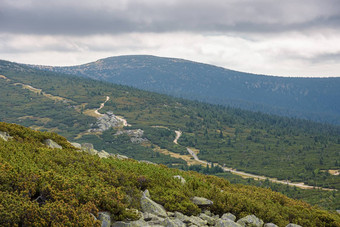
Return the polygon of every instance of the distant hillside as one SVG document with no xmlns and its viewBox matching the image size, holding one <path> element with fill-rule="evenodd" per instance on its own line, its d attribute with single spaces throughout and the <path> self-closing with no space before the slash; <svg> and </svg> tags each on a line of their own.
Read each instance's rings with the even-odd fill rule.
<svg viewBox="0 0 340 227">
<path fill-rule="evenodd" d="M 321 122 L 326 122 L 334 124 L 340 124 L 340 78 L 292 78 L 268 76 L 239 72 L 214 66 L 180 59 L 166 58 L 151 56 L 120 56 L 103 59 L 79 66 L 62 67 L 34 66 L 43 69 L 71 74 L 131 86 L 142 89 L 190 99 L 203 101 L 215 104 L 229 105 L 250 110 L 308 119 Z"/>
</svg>

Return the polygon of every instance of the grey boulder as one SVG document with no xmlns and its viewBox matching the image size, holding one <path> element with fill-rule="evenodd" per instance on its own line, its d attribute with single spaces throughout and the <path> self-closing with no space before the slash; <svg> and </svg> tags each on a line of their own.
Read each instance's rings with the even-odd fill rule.
<svg viewBox="0 0 340 227">
<path fill-rule="evenodd" d="M 249 215 L 247 216 L 242 218 L 237 221 L 237 223 L 241 225 L 241 226 L 248 227 L 262 227 L 264 223 L 261 219 L 258 218 L 254 215 Z"/>
<path fill-rule="evenodd" d="M 50 148 L 55 149 L 55 148 L 58 149 L 62 149 L 62 147 L 54 141 L 50 139 L 46 139 L 44 142 L 44 144 Z"/>
<path fill-rule="evenodd" d="M 217 221 L 215 227 L 241 227 L 243 226 L 229 219 L 221 219 Z"/>
<path fill-rule="evenodd" d="M 167 214 L 165 210 L 162 205 L 158 204 L 149 198 L 144 195 L 143 195 L 141 199 L 141 205 L 143 212 L 147 212 L 153 214 L 154 214 L 161 217 L 167 217 Z"/>
</svg>

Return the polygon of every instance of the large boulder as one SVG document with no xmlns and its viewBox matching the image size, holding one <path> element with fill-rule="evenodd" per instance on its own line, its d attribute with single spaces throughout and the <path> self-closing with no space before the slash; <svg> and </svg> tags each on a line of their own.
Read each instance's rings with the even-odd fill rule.
<svg viewBox="0 0 340 227">
<path fill-rule="evenodd" d="M 162 205 L 158 204 L 149 198 L 144 195 L 143 195 L 141 199 L 141 205 L 143 212 L 147 212 L 153 214 L 154 214 L 161 217 L 167 217 L 167 215 L 166 211 L 163 207 Z"/>
<path fill-rule="evenodd" d="M 213 202 L 212 201 L 202 197 L 196 197 L 196 196 L 192 198 L 192 202 L 197 205 L 202 207 L 209 206 L 213 205 Z"/>
<path fill-rule="evenodd" d="M 81 144 L 74 142 L 69 143 L 76 148 L 81 149 Z"/>
<path fill-rule="evenodd" d="M 241 227 L 243 226 L 229 219 L 219 219 L 221 220 L 217 220 L 215 227 Z"/>
<path fill-rule="evenodd" d="M 110 213 L 108 212 L 99 212 L 98 215 L 98 220 L 102 221 L 101 227 L 109 227 L 111 226 L 111 222 Z"/>
<path fill-rule="evenodd" d="M 138 220 L 136 221 L 126 222 L 120 221 L 116 222 L 111 225 L 113 227 L 150 227 L 150 225 L 146 222 L 142 220 Z"/>
<path fill-rule="evenodd" d="M 242 218 L 237 221 L 237 223 L 241 225 L 241 226 L 248 227 L 262 227 L 264 223 L 261 219 L 258 218 L 254 215 L 249 215 L 247 216 Z"/>
<path fill-rule="evenodd" d="M 50 148 L 55 149 L 55 148 L 58 149 L 62 149 L 62 147 L 54 141 L 50 139 L 46 139 L 44 142 L 44 144 Z"/>
<path fill-rule="evenodd" d="M 202 226 L 207 225 L 207 221 L 200 218 L 196 216 L 191 216 L 185 221 L 191 223 L 194 225 L 198 226 Z"/>
<path fill-rule="evenodd" d="M 6 132 L 2 131 L 0 131 L 0 138 L 6 141 L 7 143 L 8 139 L 9 139 L 13 138 Z"/>
</svg>

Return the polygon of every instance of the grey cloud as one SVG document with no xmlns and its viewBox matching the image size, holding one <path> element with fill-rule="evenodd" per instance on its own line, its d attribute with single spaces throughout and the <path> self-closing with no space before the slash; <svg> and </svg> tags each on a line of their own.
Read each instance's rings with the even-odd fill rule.
<svg viewBox="0 0 340 227">
<path fill-rule="evenodd" d="M 297 30 L 321 28 L 340 28 L 340 4 L 335 0 L 288 0 L 284 1 L 270 0 L 260 0 L 256 1 L 250 0 L 175 0 L 163 1 L 159 0 L 119 1 L 100 0 L 96 1 L 88 0 L 71 1 L 65 0 L 53 1 L 47 0 L 0 0 L 0 28 L 2 33 L 50 34 L 77 35 L 106 34 L 115 34 L 133 32 L 171 32 L 175 31 L 200 32 L 279 32 Z"/>
</svg>

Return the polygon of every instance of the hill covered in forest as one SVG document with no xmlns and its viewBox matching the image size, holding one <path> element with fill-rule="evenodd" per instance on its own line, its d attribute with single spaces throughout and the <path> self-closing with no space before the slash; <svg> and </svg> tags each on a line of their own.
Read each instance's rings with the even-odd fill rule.
<svg viewBox="0 0 340 227">
<path fill-rule="evenodd" d="M 265 76 L 235 71 L 210 65 L 179 59 L 140 55 L 108 57 L 85 65 L 65 67 L 33 66 L 42 69 L 71 74 L 83 77 L 136 87 L 145 90 L 157 92 L 183 98 L 228 106 L 280 115 L 307 119 L 340 125 L 340 78 L 302 78 Z"/>
<path fill-rule="evenodd" d="M 109 222 L 124 221 L 113 224 L 113 226 L 125 226 L 129 221 L 138 226 L 146 226 L 148 221 L 159 222 L 165 226 L 176 226 L 168 224 L 178 223 L 185 226 L 198 222 L 207 225 L 226 226 L 217 224 L 236 221 L 240 224 L 246 223 L 251 218 L 266 223 L 270 222 L 282 226 L 293 223 L 305 226 L 340 226 L 340 218 L 338 214 L 325 211 L 311 206 L 304 202 L 291 199 L 279 193 L 251 186 L 233 185 L 221 178 L 168 168 L 163 165 L 158 165 L 141 162 L 131 159 L 121 159 L 112 157 L 102 158 L 76 148 L 63 137 L 53 133 L 35 131 L 18 125 L 0 122 L 0 218 L 0 226 L 49 226 L 60 225 L 99 226 Z M 47 140 L 53 143 L 57 149 L 45 144 Z M 157 210 L 147 210 L 151 207 Z"/>
<path fill-rule="evenodd" d="M 2 93 L 0 100 L 0 121 L 20 124 L 37 130 L 57 132 L 71 141 L 81 143 L 92 143 L 96 149 L 114 154 L 118 153 L 139 160 L 146 160 L 176 168 L 197 170 L 212 174 L 221 174 L 221 168 L 235 170 L 270 178 L 277 178 L 282 181 L 303 182 L 308 186 L 340 190 L 340 179 L 336 173 L 339 169 L 340 127 L 308 121 L 270 115 L 176 98 L 114 84 L 34 69 L 15 63 L 0 61 L 0 89 Z M 339 191 L 329 191 L 314 189 L 307 192 L 296 190 L 292 195 L 331 210 L 340 209 Z M 201 161 L 195 160 L 188 152 L 189 148 Z"/>
</svg>

